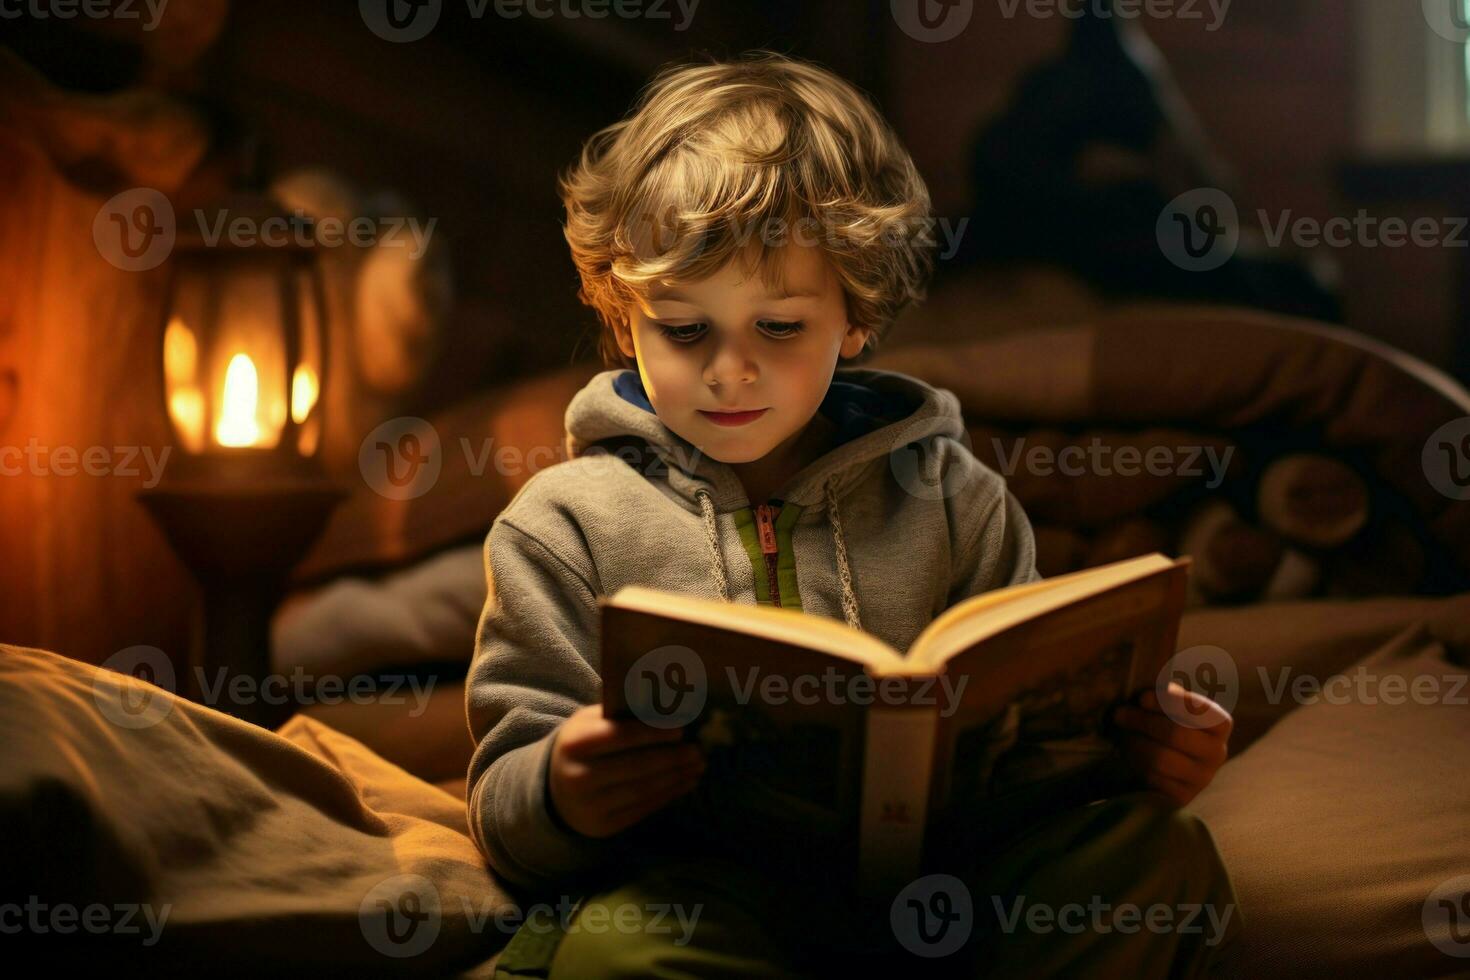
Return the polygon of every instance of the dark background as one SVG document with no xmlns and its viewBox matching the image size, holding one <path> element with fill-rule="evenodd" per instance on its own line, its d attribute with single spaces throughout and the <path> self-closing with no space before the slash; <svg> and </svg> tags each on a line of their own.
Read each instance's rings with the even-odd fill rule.
<svg viewBox="0 0 1470 980">
<path fill-rule="evenodd" d="M 949 43 L 920 43 L 897 28 L 886 0 L 703 0 L 684 33 L 667 20 L 473 19 L 462 1 L 447 0 L 439 26 L 422 42 L 390 44 L 366 29 L 354 1 L 172 0 L 170 15 L 222 16 L 222 30 L 195 56 L 175 58 L 164 42 L 114 23 L 0 20 L 0 43 L 61 90 L 102 98 L 139 88 L 175 97 L 210 121 L 210 151 L 181 192 L 225 187 L 251 170 L 270 178 L 309 165 L 329 168 L 368 190 L 393 190 L 437 223 L 451 256 L 455 302 L 427 376 L 392 407 L 399 414 L 427 414 L 479 391 L 595 356 L 596 317 L 576 299 L 577 280 L 562 237 L 555 179 L 590 134 L 624 114 L 643 82 L 668 61 L 766 47 L 819 61 L 867 90 L 900 134 L 929 185 L 938 216 L 984 215 L 972 152 L 979 131 L 1015 105 L 1025 74 L 1064 53 L 1074 25 L 1065 18 L 1006 17 L 998 2 L 977 2 L 969 28 Z M 25 105 L 0 111 L 0 373 L 16 382 L 10 403 L 0 403 L 0 442 L 83 445 L 162 444 L 168 438 L 146 383 L 157 351 L 157 278 L 126 275 L 99 261 L 90 234 L 100 203 L 126 187 L 94 173 L 57 174 L 23 149 Z M 1322 219 L 1355 213 L 1364 202 L 1406 219 L 1453 209 L 1442 168 L 1367 165 L 1354 152 L 1358 84 L 1354 6 L 1341 0 L 1238 0 L 1217 32 L 1197 20 L 1148 19 L 1142 22 L 1224 170 L 1248 225 L 1257 209 Z M 1290 272 L 1211 286 L 1141 278 L 1122 290 L 1071 259 L 1037 254 L 1048 243 L 1098 236 L 1090 255 L 1123 256 L 1106 228 L 1067 223 L 1044 196 L 1017 199 L 1008 221 L 971 226 L 966 255 L 937 269 L 931 316 L 916 310 L 892 334 L 892 343 L 940 337 L 957 310 L 1001 330 L 1069 323 L 1113 302 L 1181 298 L 1307 311 L 1314 287 L 1330 301 L 1322 313 L 1461 374 L 1462 253 L 1441 249 L 1322 249 L 1319 256 L 1273 255 Z M 126 642 L 174 646 L 189 628 L 191 582 L 120 480 L 0 479 L 0 637 L 98 661 Z M 1168 197 L 1191 187 L 1151 141 L 1126 153 L 1095 152 L 1088 167 L 1130 173 Z M 1108 111 L 1136 96 L 1080 82 L 1071 87 Z M 1157 214 L 1097 196 L 1130 220 Z"/>
</svg>

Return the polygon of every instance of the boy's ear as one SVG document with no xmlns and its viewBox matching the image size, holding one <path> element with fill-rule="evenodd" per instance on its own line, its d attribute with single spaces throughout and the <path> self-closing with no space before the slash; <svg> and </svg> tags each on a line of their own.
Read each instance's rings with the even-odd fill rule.
<svg viewBox="0 0 1470 980">
<path fill-rule="evenodd" d="M 864 348 L 868 339 L 872 332 L 871 328 L 854 326 L 849 324 L 845 333 L 840 350 L 840 356 L 844 359 L 850 359 L 856 357 Z"/>
<path fill-rule="evenodd" d="M 636 353 L 632 335 L 629 317 L 624 316 L 620 322 L 614 326 L 615 339 L 619 348 L 624 355 L 631 359 L 636 357 Z"/>
</svg>

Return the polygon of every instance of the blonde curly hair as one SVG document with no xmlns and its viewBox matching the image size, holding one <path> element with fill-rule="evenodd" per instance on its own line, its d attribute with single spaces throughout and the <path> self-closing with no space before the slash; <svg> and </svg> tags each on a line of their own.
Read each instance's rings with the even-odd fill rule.
<svg viewBox="0 0 1470 980">
<path fill-rule="evenodd" d="M 589 137 L 577 161 L 557 181 L 566 212 L 564 232 L 582 283 L 578 297 L 596 311 L 603 325 L 598 347 L 605 366 L 634 367 L 617 345 L 614 330 L 654 283 L 673 285 L 707 278 L 738 257 L 747 272 L 758 268 L 765 283 L 779 287 L 786 231 L 797 241 L 812 228 L 845 293 L 849 323 L 869 329 L 872 349 L 904 306 L 923 300 L 934 263 L 929 192 L 905 148 L 865 95 L 826 68 L 771 51 L 757 49 L 730 60 L 666 65 L 645 88 L 629 115 Z"/>
</svg>

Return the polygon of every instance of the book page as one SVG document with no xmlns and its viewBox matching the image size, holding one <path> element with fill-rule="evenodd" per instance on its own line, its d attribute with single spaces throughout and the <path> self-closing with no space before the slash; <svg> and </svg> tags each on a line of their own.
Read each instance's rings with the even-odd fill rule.
<svg viewBox="0 0 1470 980">
<path fill-rule="evenodd" d="M 885 642 L 831 618 L 787 609 L 710 600 L 636 586 L 626 586 L 609 598 L 599 599 L 599 605 L 605 603 L 655 616 L 702 624 L 732 632 L 746 634 L 889 670 L 906 668 L 905 658 Z"/>
<path fill-rule="evenodd" d="M 944 667 L 954 689 L 964 689 L 957 708 L 942 719 L 936 754 L 933 805 L 937 816 L 936 846 L 996 846 L 998 840 L 1054 812 L 1122 792 L 1133 777 L 1121 762 L 1109 720 L 1114 707 L 1155 684 L 1174 652 L 1188 564 L 1182 563 L 1070 604 L 1055 615 L 1025 621 L 950 659 Z"/>
<path fill-rule="evenodd" d="M 935 669 L 954 656 L 981 643 L 988 638 L 1035 618 L 1061 615 L 1065 607 L 1139 579 L 1174 568 L 1177 562 L 1158 553 L 978 596 L 957 605 L 935 619 L 916 639 L 910 652 L 911 662 Z"/>
</svg>

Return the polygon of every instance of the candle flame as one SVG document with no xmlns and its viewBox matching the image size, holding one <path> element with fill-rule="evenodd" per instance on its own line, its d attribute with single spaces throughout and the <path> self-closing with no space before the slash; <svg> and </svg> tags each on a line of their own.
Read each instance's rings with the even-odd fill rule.
<svg viewBox="0 0 1470 980">
<path fill-rule="evenodd" d="M 230 361 L 226 371 L 221 416 L 216 427 L 216 439 L 222 446 L 241 447 L 257 444 L 261 438 L 261 430 L 256 418 L 259 397 L 257 372 L 253 362 L 247 354 L 237 353 Z"/>
</svg>

